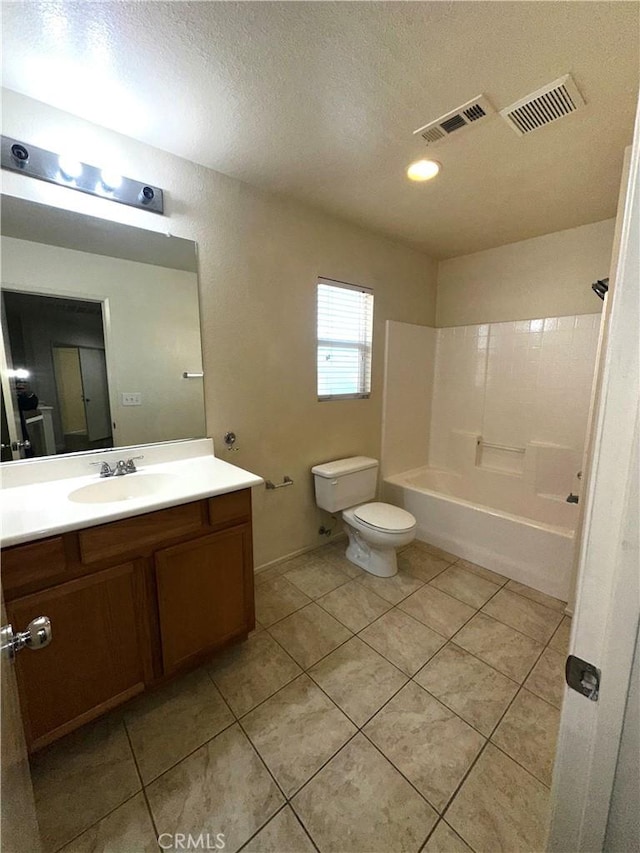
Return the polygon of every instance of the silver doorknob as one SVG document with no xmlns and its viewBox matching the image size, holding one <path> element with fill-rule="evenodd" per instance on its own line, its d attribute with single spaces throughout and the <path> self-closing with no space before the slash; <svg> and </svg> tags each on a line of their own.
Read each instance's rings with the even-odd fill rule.
<svg viewBox="0 0 640 853">
<path fill-rule="evenodd" d="M 49 617 L 40 616 L 33 619 L 28 625 L 26 631 L 15 633 L 11 624 L 3 626 L 0 630 L 0 636 L 2 653 L 10 660 L 14 659 L 17 652 L 25 647 L 35 650 L 48 646 L 52 639 L 52 629 Z"/>
</svg>

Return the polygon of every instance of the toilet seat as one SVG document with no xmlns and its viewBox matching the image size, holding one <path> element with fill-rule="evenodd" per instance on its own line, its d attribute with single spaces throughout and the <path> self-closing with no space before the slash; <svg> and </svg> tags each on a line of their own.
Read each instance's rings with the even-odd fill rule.
<svg viewBox="0 0 640 853">
<path fill-rule="evenodd" d="M 391 533 L 399 533 L 408 531 L 416 527 L 416 520 L 412 514 L 398 507 L 382 502 L 371 502 L 355 508 L 352 512 L 354 517 L 362 524 L 374 530 Z"/>
</svg>

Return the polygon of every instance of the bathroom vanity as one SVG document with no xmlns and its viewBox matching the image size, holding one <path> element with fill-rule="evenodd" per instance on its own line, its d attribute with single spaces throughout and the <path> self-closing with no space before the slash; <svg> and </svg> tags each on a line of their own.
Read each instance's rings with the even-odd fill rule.
<svg viewBox="0 0 640 853">
<path fill-rule="evenodd" d="M 114 480 L 101 481 L 97 475 L 44 482 L 3 490 L 10 546 L 2 549 L 2 582 L 9 623 L 23 631 L 33 618 L 44 615 L 51 619 L 53 641 L 43 649 L 21 651 L 15 662 L 27 743 L 32 752 L 140 693 L 202 662 L 218 650 L 247 636 L 254 626 L 254 608 L 250 486 L 260 483 L 261 479 L 210 456 L 152 465 L 120 479 L 124 493 L 145 490 L 135 484 L 161 482 L 161 489 L 146 496 L 100 501 L 102 487 L 113 490 Z M 42 506 L 19 512 L 29 492 Z M 33 539 L 29 539 L 30 514 L 32 521 Z"/>
</svg>

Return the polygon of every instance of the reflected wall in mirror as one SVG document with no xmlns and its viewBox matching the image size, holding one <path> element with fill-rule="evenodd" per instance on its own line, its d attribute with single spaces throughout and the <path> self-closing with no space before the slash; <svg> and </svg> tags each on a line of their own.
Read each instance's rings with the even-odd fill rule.
<svg viewBox="0 0 640 853">
<path fill-rule="evenodd" d="M 13 198 L 2 197 L 2 344 L 0 359 L 2 386 L 2 461 L 81 451 L 205 436 L 203 379 L 185 379 L 183 373 L 202 374 L 196 248 L 193 242 Z"/>
</svg>

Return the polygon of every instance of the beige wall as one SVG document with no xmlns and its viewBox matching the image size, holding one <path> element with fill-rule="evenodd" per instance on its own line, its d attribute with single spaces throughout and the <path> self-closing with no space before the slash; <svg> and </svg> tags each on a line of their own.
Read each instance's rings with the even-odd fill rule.
<svg viewBox="0 0 640 853">
<path fill-rule="evenodd" d="M 602 221 L 439 262 L 438 272 L 437 326 L 454 326 L 583 314 L 599 311 L 602 304 L 591 290 L 591 282 L 609 275 L 615 219 Z"/>
<path fill-rule="evenodd" d="M 385 373 L 382 436 L 381 470 L 384 477 L 427 465 L 428 461 L 428 442 L 431 414 L 437 331 L 434 327 L 389 321 L 386 330 Z"/>
<path fill-rule="evenodd" d="M 255 491 L 255 546 L 257 566 L 320 541 L 316 529 L 326 518 L 315 508 L 310 468 L 315 463 L 352 454 L 380 455 L 384 333 L 385 319 L 434 325 L 435 316 L 436 263 L 421 254 L 336 219 L 266 193 L 231 178 L 98 127 L 9 91 L 3 98 L 4 133 L 59 152 L 74 144 L 74 155 L 87 162 L 112 166 L 123 174 L 166 188 L 166 216 L 162 217 L 10 173 L 3 174 L 5 193 L 192 239 L 198 242 L 207 426 L 219 456 L 278 482 L 285 473 L 293 477 L 296 486 L 273 492 Z M 373 382 L 371 399 L 317 403 L 315 392 L 315 283 L 319 275 L 373 287 L 375 295 Z M 239 452 L 230 454 L 223 449 L 222 436 L 230 428 L 237 433 Z"/>
<path fill-rule="evenodd" d="M 201 380 L 184 381 L 183 371 L 199 372 L 201 368 L 200 342 L 198 332 L 198 290 L 196 274 L 188 272 L 7 237 L 2 237 L 2 286 L 16 291 L 90 299 L 103 302 L 105 318 L 105 347 L 112 421 L 116 423 L 113 437 L 115 447 L 163 440 L 200 437 L 205 429 Z M 141 392 L 143 405 L 133 407 L 121 405 L 122 392 Z M 56 400 L 46 400 L 52 406 Z"/>
</svg>

